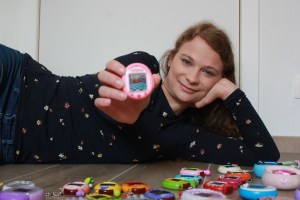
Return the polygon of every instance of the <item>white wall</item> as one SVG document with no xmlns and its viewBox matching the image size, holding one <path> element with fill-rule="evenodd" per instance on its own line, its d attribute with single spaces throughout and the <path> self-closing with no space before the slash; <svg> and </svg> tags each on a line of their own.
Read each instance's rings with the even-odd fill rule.
<svg viewBox="0 0 300 200">
<path fill-rule="evenodd" d="M 299 24 L 300 12 L 300 1 L 296 0 L 283 1 L 281 0 L 266 0 L 262 1 L 256 0 L 242 0 L 241 3 L 241 66 L 241 88 L 246 91 L 272 135 L 296 136 L 300 136 L 300 99 L 294 98 L 294 92 L 293 79 L 296 74 L 300 75 L 300 61 L 299 57 L 300 51 L 300 28 Z"/>
<path fill-rule="evenodd" d="M 277 0 L 265 0 L 260 2 L 260 56 L 260 84 L 259 97 L 261 114 L 265 119 L 266 124 L 270 127 L 270 131 L 275 134 L 287 133 L 300 136 L 300 99 L 295 99 L 293 91 L 293 81 L 295 73 L 300 75 L 300 61 L 299 57 L 300 53 L 300 28 L 299 24 L 300 14 L 300 1 L 296 0 L 283 1 Z"/>
<path fill-rule="evenodd" d="M 38 48 L 39 14 L 39 0 L 0 0 L 0 43 L 30 54 L 33 58 L 38 59 Z"/>
<path fill-rule="evenodd" d="M 258 98 L 259 84 L 259 41 L 258 43 L 259 37 L 258 35 L 259 13 L 258 9 L 259 5 L 258 0 L 242 0 L 240 4 L 240 81 L 240 87 L 246 92 L 248 97 L 255 108 L 259 112 L 259 96 Z"/>
<path fill-rule="evenodd" d="M 166 50 L 171 48 L 176 38 L 186 27 L 202 20 L 211 20 L 224 28 L 233 39 L 234 47 L 239 47 L 238 33 L 239 34 L 238 0 L 175 0 L 153 0 L 149 1 L 133 0 L 120 1 L 112 0 L 108 1 L 100 0 L 41 0 L 41 25 L 40 48 L 40 62 L 51 68 L 52 72 L 61 75 L 79 75 L 87 73 L 93 73 L 105 68 L 106 62 L 118 56 L 123 55 L 138 50 L 148 51 L 159 59 Z M 236 48 L 237 61 L 238 59 L 238 48 Z"/>
</svg>

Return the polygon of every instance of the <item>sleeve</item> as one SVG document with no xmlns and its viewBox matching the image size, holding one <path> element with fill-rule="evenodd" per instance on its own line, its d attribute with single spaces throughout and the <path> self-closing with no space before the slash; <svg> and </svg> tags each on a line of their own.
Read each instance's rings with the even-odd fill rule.
<svg viewBox="0 0 300 200">
<path fill-rule="evenodd" d="M 253 166 L 258 160 L 267 161 L 276 161 L 279 159 L 280 155 L 276 145 L 264 124 L 244 93 L 239 89 L 238 89 L 228 97 L 224 102 L 229 111 L 231 112 L 237 124 L 242 135 L 242 138 L 233 138 L 221 136 L 202 129 L 198 131 L 183 142 L 182 147 L 179 154 L 181 158 L 185 158 L 194 161 L 206 162 L 218 164 L 234 163 L 246 166 Z"/>
<path fill-rule="evenodd" d="M 160 69 L 159 68 L 159 64 L 156 58 L 153 56 L 145 52 L 141 51 L 136 51 L 116 58 L 114 59 L 126 66 L 127 66 L 130 64 L 137 62 L 141 63 L 149 67 L 149 68 L 153 75 L 154 74 L 159 73 Z"/>
<path fill-rule="evenodd" d="M 0 83 L 1 89 L 6 85 L 10 82 L 7 82 L 12 80 L 7 80 L 8 78 L 6 77 L 12 76 L 17 74 L 17 72 L 21 70 L 19 66 L 23 66 L 24 58 L 24 54 L 23 54 L 16 50 L 6 46 L 0 43 Z M 15 77 L 14 76 L 12 81 L 15 81 Z M 3 87 L 2 86 L 3 83 Z"/>
<path fill-rule="evenodd" d="M 246 147 L 259 156 L 260 160 L 269 161 L 277 161 L 280 156 L 278 149 L 272 137 L 258 114 L 244 93 L 239 89 L 228 97 L 224 102 L 228 109 L 232 114 L 237 124 L 242 135 L 243 141 Z"/>
</svg>

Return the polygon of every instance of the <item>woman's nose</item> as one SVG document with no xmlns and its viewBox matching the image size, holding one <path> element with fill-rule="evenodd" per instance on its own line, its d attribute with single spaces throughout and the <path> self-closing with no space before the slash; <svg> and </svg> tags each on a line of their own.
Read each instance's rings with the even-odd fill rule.
<svg viewBox="0 0 300 200">
<path fill-rule="evenodd" d="M 195 84 L 199 82 L 199 76 L 198 72 L 191 70 L 190 72 L 186 74 L 186 80 L 191 84 Z"/>
</svg>

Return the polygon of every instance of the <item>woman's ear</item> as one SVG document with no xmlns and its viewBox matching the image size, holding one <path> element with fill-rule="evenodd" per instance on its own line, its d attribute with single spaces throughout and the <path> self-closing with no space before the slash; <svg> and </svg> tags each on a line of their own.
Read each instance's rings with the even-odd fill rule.
<svg viewBox="0 0 300 200">
<path fill-rule="evenodd" d="M 170 57 L 167 62 L 167 70 L 168 72 L 172 64 L 173 59 L 174 58 Z"/>
</svg>

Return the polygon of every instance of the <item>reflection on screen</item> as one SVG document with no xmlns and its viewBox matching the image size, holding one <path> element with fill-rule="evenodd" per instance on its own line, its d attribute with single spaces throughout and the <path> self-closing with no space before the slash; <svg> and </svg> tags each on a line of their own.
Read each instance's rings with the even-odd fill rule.
<svg viewBox="0 0 300 200">
<path fill-rule="evenodd" d="M 168 194 L 168 192 L 167 191 L 155 190 L 150 193 L 152 193 L 157 195 Z"/>
<path fill-rule="evenodd" d="M 72 186 L 78 186 L 80 187 L 84 184 L 79 183 L 71 183 L 67 185 Z"/>
<path fill-rule="evenodd" d="M 262 189 L 266 188 L 266 186 L 261 184 L 250 184 L 249 183 L 248 188 L 255 189 Z"/>
<path fill-rule="evenodd" d="M 220 182 L 211 182 L 211 184 L 216 185 L 224 185 L 226 183 Z"/>
<path fill-rule="evenodd" d="M 230 165 L 226 166 L 226 168 L 235 168 L 237 166 L 233 166 Z"/>
<path fill-rule="evenodd" d="M 27 193 L 27 192 L 31 192 L 33 190 L 30 188 L 17 188 L 12 191 L 18 192 Z"/>
<path fill-rule="evenodd" d="M 137 73 L 133 74 L 129 74 L 129 81 L 130 91 L 133 92 L 146 91 L 147 89 L 146 78 L 146 74 L 144 73 Z"/>
</svg>

